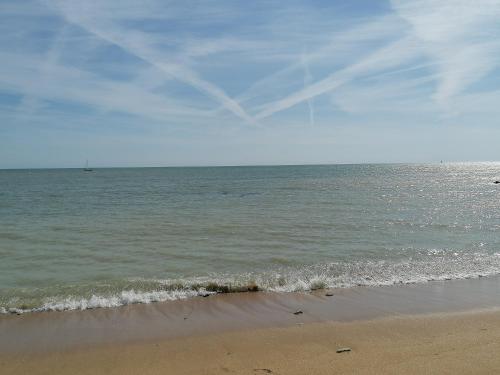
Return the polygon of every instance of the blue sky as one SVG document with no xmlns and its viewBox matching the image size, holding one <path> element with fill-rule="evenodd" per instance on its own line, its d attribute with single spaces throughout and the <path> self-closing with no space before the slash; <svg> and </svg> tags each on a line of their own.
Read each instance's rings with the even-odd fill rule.
<svg viewBox="0 0 500 375">
<path fill-rule="evenodd" d="M 500 160 L 500 1 L 429 0 L 413 1 L 181 1 L 149 0 L 136 1 L 76 0 L 61 1 L 0 1 L 0 168 L 35 167 L 81 167 L 87 158 L 92 166 L 151 166 L 385 162 L 481 161 Z"/>
</svg>

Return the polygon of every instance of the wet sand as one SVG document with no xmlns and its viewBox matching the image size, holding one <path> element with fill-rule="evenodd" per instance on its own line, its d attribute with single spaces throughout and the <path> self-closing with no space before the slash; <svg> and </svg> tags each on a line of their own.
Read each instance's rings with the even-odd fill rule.
<svg viewBox="0 0 500 375">
<path fill-rule="evenodd" d="M 52 312 L 0 317 L 0 374 L 113 373 L 211 374 L 230 373 L 244 374 L 275 373 L 279 374 L 334 373 L 500 373 L 500 277 L 478 279 L 373 288 L 357 288 L 333 291 L 333 296 L 327 298 L 325 290 L 307 294 L 251 293 L 213 296 L 182 301 L 87 311 Z M 351 347 L 351 352 L 335 353 L 339 347 Z"/>
</svg>

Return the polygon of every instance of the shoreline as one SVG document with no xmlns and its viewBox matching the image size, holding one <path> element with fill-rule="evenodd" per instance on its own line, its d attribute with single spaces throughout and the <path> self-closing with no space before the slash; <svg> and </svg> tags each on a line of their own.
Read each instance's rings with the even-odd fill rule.
<svg viewBox="0 0 500 375">
<path fill-rule="evenodd" d="M 121 295 L 104 295 L 94 294 L 90 297 L 75 297 L 71 296 L 46 302 L 40 306 L 31 308 L 24 305 L 17 307 L 0 307 L 0 315 L 12 315 L 33 314 L 51 312 L 80 311 L 100 309 L 112 309 L 141 304 L 170 303 L 174 301 L 228 294 L 262 293 L 273 294 L 299 294 L 316 293 L 325 290 L 350 290 L 360 288 L 384 288 L 398 286 L 398 287 L 417 284 L 421 285 L 429 283 L 466 280 L 496 277 L 500 277 L 500 273 L 496 272 L 462 277 L 444 277 L 413 281 L 367 284 L 360 283 L 356 284 L 336 286 L 328 286 L 323 281 L 316 282 L 311 280 L 309 288 L 294 290 L 266 289 L 253 282 L 241 285 L 221 284 L 214 282 L 187 284 L 183 290 L 181 284 L 175 283 L 162 285 L 153 290 L 145 291 L 132 288 L 122 290 Z"/>
<path fill-rule="evenodd" d="M 480 278 L 373 287 L 360 287 L 287 293 L 259 292 L 218 294 L 181 300 L 85 310 L 39 312 L 19 315 L 0 315 L 0 353 L 31 353 L 78 349 L 101 345 L 110 345 L 153 340 L 166 340 L 247 330 L 289 327 L 299 324 L 364 321 L 382 318 L 496 309 L 500 307 L 500 276 Z"/>
<path fill-rule="evenodd" d="M 309 293 L 271 293 L 267 292 L 226 294 L 160 303 L 123 306 L 118 308 L 77 311 L 46 312 L 0 316 L 0 374 L 101 374 L 302 374 L 306 373 L 323 374 L 407 374 L 434 373 L 447 374 L 500 373 L 500 276 L 479 279 L 443 281 L 419 284 L 314 291 Z"/>
</svg>

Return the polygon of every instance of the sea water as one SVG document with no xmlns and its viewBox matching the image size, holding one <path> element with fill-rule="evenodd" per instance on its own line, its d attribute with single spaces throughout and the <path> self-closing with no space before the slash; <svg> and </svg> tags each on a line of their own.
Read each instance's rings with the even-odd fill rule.
<svg viewBox="0 0 500 375">
<path fill-rule="evenodd" d="M 179 168 L 109 168 L 85 172 L 79 169 L 25 170 L 0 170 L 0 313 L 93 308 L 185 298 L 213 292 L 242 290 L 303 291 L 319 288 L 385 285 L 482 276 L 500 273 L 500 185 L 492 183 L 500 177 L 500 163 L 445 164 L 343 165 Z"/>
</svg>

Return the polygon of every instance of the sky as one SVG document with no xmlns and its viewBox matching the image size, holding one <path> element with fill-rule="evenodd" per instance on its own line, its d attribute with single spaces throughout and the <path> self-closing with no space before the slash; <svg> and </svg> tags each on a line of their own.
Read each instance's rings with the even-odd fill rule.
<svg viewBox="0 0 500 375">
<path fill-rule="evenodd" d="M 92 167 L 290 164 L 333 163 L 472 161 L 500 161 L 500 0 L 415 0 L 276 1 L 264 0 L 242 1 L 93 0 L 0 0 L 0 168 L 82 167 L 87 159 Z"/>
</svg>

